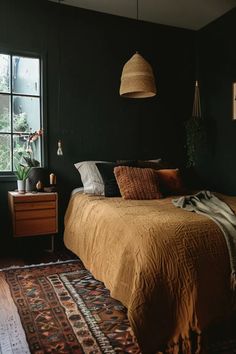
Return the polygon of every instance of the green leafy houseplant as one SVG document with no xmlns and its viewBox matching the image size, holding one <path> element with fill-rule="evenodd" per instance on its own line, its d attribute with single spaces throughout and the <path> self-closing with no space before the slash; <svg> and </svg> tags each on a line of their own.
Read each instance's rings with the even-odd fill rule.
<svg viewBox="0 0 236 354">
<path fill-rule="evenodd" d="M 192 167 L 196 166 L 197 162 L 199 161 L 200 155 L 206 142 L 206 131 L 205 122 L 203 118 L 202 119 L 201 109 L 200 94 L 198 80 L 196 80 L 195 83 L 194 96 L 192 116 L 189 120 L 185 122 L 186 140 L 187 165 L 187 167 Z"/>
<path fill-rule="evenodd" d="M 15 166 L 15 172 L 17 179 L 17 180 L 21 180 L 24 181 L 28 178 L 29 174 L 29 173 L 31 169 L 30 167 L 19 164 Z"/>
<path fill-rule="evenodd" d="M 196 117 L 192 116 L 187 122 L 185 122 L 186 137 L 186 141 L 187 163 L 187 167 L 192 167 L 196 165 L 198 158 L 199 153 L 201 149 L 205 143 L 206 135 L 204 121 L 201 117 Z"/>
<path fill-rule="evenodd" d="M 25 166 L 19 163 L 15 165 L 15 172 L 17 179 L 17 185 L 18 193 L 25 193 L 26 185 L 26 181 L 29 175 L 31 168 L 27 166 Z"/>
</svg>

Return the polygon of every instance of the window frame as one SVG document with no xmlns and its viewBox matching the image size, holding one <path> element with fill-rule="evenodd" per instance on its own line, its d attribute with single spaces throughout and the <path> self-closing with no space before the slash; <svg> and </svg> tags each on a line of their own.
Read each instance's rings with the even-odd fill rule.
<svg viewBox="0 0 236 354">
<path fill-rule="evenodd" d="M 39 98 L 40 122 L 39 129 L 43 129 L 44 134 L 43 134 L 40 139 L 41 163 L 41 167 L 46 167 L 47 164 L 46 147 L 45 130 L 46 132 L 46 112 L 47 112 L 45 99 L 46 95 L 45 76 L 45 70 L 44 70 L 46 58 L 45 54 L 41 54 L 34 52 L 25 51 L 19 50 L 14 50 L 5 49 L 0 47 L 0 54 L 9 55 L 10 57 L 10 92 L 8 93 L 0 92 L 4 95 L 9 96 L 11 104 L 11 111 L 10 109 L 11 117 L 11 132 L 9 133 L 1 132 L 0 135 L 6 135 L 11 136 L 11 171 L 0 171 L 0 181 L 7 181 L 16 180 L 13 163 L 13 136 L 18 134 L 13 131 L 13 97 L 35 97 Z M 40 90 L 38 95 L 26 94 L 20 94 L 12 92 L 12 79 L 13 67 L 13 63 L 12 56 L 18 56 L 28 58 L 32 58 L 39 59 L 39 80 Z"/>
</svg>

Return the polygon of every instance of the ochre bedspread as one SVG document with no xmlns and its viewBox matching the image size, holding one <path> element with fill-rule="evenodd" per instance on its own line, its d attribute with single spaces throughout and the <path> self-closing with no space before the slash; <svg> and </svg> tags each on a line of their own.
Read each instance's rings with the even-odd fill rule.
<svg viewBox="0 0 236 354">
<path fill-rule="evenodd" d="M 174 207 L 170 198 L 149 201 L 125 200 L 121 198 L 107 198 L 76 193 L 71 199 L 65 217 L 65 227 L 64 240 L 66 247 L 80 257 L 84 264 L 96 278 L 102 281 L 111 292 L 111 296 L 119 300 L 127 307 L 129 320 L 143 353 L 149 354 L 167 350 L 168 353 L 178 353 L 180 345 L 184 353 L 194 353 L 188 336 L 192 330 L 198 334 L 212 322 L 232 312 L 232 291 L 230 287 L 230 267 L 228 253 L 224 239 L 219 228 L 209 218 Z M 218 196 L 236 210 L 236 197 Z"/>
</svg>

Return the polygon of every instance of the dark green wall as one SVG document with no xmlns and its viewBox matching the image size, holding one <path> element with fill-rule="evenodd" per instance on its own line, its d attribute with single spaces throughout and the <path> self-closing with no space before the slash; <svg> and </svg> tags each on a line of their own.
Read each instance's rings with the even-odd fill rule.
<svg viewBox="0 0 236 354">
<path fill-rule="evenodd" d="M 236 80 L 236 47 L 235 43 L 236 25 L 236 8 L 230 12 L 198 32 L 198 47 L 201 93 L 203 108 L 203 116 L 207 126 L 207 149 L 201 157 L 201 161 L 198 167 L 201 174 L 209 188 L 227 193 L 236 195 L 236 121 L 232 121 L 232 82 Z"/>
<path fill-rule="evenodd" d="M 60 206 L 61 220 L 65 210 L 71 189 L 80 184 L 79 175 L 72 164 L 81 160 L 96 159 L 116 160 L 114 159 L 153 158 L 163 157 L 180 165 L 184 161 L 184 138 L 183 121 L 190 116 L 192 107 L 193 87 L 195 76 L 195 32 L 166 26 L 147 23 L 56 4 L 43 0 L 0 0 L 0 46 L 15 50 L 40 53 L 44 56 L 46 77 L 45 86 L 47 109 L 47 127 L 45 132 L 48 148 L 48 163 L 50 171 L 56 172 L 60 187 Z M 151 63 L 156 77 L 158 94 L 155 98 L 142 100 L 130 100 L 119 97 L 119 82 L 123 65 L 137 50 Z M 7 216 L 7 190 L 15 188 L 16 183 L 0 182 L 1 215 Z M 62 139 L 64 156 L 59 158 L 56 154 L 57 139 Z M 61 98 L 58 115 L 58 92 L 59 74 L 61 78 Z M 1 221 L 1 228 L 6 236 L 9 222 Z"/>
</svg>

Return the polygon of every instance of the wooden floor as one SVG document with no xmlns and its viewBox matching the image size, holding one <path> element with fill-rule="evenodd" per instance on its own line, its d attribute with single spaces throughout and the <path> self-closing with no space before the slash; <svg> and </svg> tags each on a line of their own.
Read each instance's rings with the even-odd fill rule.
<svg viewBox="0 0 236 354">
<path fill-rule="evenodd" d="M 42 240 L 43 239 L 20 238 L 22 239 L 14 240 L 13 244 L 7 249 L 1 249 L 0 256 L 0 269 L 16 265 L 21 266 L 32 264 L 46 263 L 51 262 L 55 262 L 59 260 L 64 260 L 75 259 L 77 258 L 73 253 L 66 249 L 62 242 L 56 242 L 54 252 L 49 251 L 51 245 L 50 238 Z"/>
</svg>

